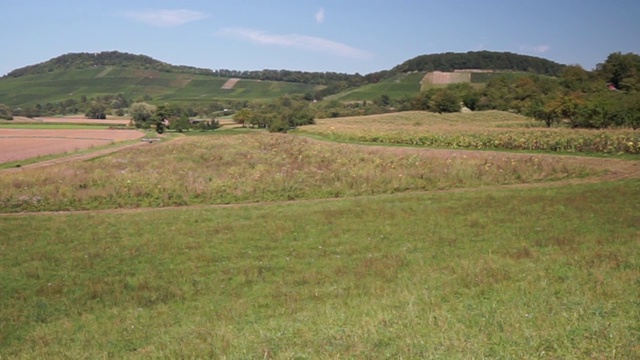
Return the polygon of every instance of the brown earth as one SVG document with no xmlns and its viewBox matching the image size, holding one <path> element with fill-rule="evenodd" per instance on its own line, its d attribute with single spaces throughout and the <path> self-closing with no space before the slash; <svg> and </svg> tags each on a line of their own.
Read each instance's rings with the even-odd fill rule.
<svg viewBox="0 0 640 360">
<path fill-rule="evenodd" d="M 108 130 L 104 129 L 90 130 L 67 130 L 55 129 L 51 130 L 39 129 L 0 129 L 0 163 L 17 161 L 42 156 L 52 155 L 89 149 L 95 147 L 108 145 L 116 142 L 139 139 L 145 135 L 143 132 L 135 130 Z"/>
<path fill-rule="evenodd" d="M 114 125 L 128 125 L 130 122 L 130 120 L 125 118 L 110 118 L 101 120 L 97 119 L 88 119 L 83 116 L 72 116 L 68 117 L 61 118 L 53 117 L 44 117 L 31 119 L 25 118 L 15 118 L 14 121 L 18 120 L 21 122 L 48 123 L 57 123 L 80 124 L 91 124 Z"/>
<path fill-rule="evenodd" d="M 231 78 L 225 82 L 221 88 L 222 89 L 227 89 L 229 90 L 234 88 L 237 83 L 240 79 L 235 78 Z"/>
</svg>

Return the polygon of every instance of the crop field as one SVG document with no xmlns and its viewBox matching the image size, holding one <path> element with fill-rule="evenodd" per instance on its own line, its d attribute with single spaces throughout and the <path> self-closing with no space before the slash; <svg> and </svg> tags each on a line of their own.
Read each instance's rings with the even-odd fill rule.
<svg viewBox="0 0 640 360">
<path fill-rule="evenodd" d="M 4 163 L 50 155 L 77 151 L 110 144 L 121 141 L 134 140 L 144 136 L 143 132 L 132 130 L 111 130 L 107 129 L 85 130 L 74 129 L 70 130 L 60 129 L 51 130 L 47 129 L 10 129 L 0 126 L 0 163 Z"/>
<path fill-rule="evenodd" d="M 326 100 L 353 101 L 371 101 L 378 98 L 384 94 L 392 98 L 412 97 L 419 93 L 421 87 L 420 82 L 425 73 L 423 72 L 416 72 L 414 73 L 406 73 L 400 74 L 376 84 L 370 84 L 359 87 L 356 89 L 328 96 Z"/>
<path fill-rule="evenodd" d="M 79 98 L 82 93 L 88 98 L 105 95 L 122 94 L 127 98 L 140 98 L 146 95 L 153 98 L 152 102 L 161 104 L 167 101 L 177 101 L 194 102 L 214 99 L 244 99 L 253 100 L 278 98 L 286 94 L 303 94 L 319 87 L 315 85 L 267 81 L 240 80 L 233 89 L 221 89 L 228 78 L 200 75 L 163 73 L 159 71 L 119 68 L 96 68 L 80 70 L 58 71 L 47 74 L 3 79 L 0 83 L 0 103 L 7 104 L 33 105 Z"/>
<path fill-rule="evenodd" d="M 362 117 L 317 120 L 316 125 L 299 128 L 298 133 L 321 136 L 328 139 L 353 142 L 424 146 L 441 148 L 510 150 L 545 151 L 568 153 L 614 154 L 640 154 L 640 133 L 632 130 L 582 130 L 562 128 L 545 128 L 525 117 L 504 112 L 489 111 L 474 113 L 438 114 L 422 112 L 408 112 Z"/>
<path fill-rule="evenodd" d="M 13 124 L 18 124 L 17 127 L 27 125 L 46 124 L 46 126 L 52 126 L 52 124 L 78 124 L 82 125 L 109 126 L 128 126 L 132 120 L 124 118 L 114 118 L 110 117 L 106 119 L 88 119 L 84 116 L 66 116 L 64 117 L 43 117 L 37 118 L 15 117 L 14 120 L 8 121 L 0 121 L 0 126 L 5 126 Z"/>
<path fill-rule="evenodd" d="M 315 85 L 280 82 L 249 80 L 238 80 L 231 89 L 224 88 L 227 78 L 204 77 L 204 78 L 194 80 L 178 91 L 158 96 L 159 100 L 202 101 L 214 99 L 237 99 L 260 100 L 274 99 L 289 94 L 301 94 L 307 92 L 311 92 L 319 87 Z"/>
<path fill-rule="evenodd" d="M 231 358 L 235 359 L 396 358 L 508 358 L 529 359 L 636 358 L 640 351 L 640 285 L 640 181 L 640 162 L 634 155 L 587 157 L 513 151 L 486 151 L 328 142 L 320 138 L 347 139 L 350 133 L 430 130 L 492 134 L 511 130 L 537 132 L 543 130 L 512 114 L 493 112 L 462 118 L 412 113 L 326 121 L 284 135 L 259 132 L 177 137 L 169 141 L 127 149 L 93 158 L 0 174 L 0 358 Z"/>
</svg>

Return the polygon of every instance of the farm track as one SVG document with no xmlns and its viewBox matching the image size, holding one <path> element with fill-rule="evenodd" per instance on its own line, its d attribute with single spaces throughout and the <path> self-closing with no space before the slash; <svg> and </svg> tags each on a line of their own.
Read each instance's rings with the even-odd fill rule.
<svg viewBox="0 0 640 360">
<path fill-rule="evenodd" d="M 87 214 L 109 214 L 134 213 L 182 209 L 187 210 L 195 210 L 221 208 L 234 208 L 246 206 L 262 206 L 298 203 L 316 203 L 358 198 L 386 198 L 399 195 L 418 194 L 456 193 L 478 191 L 486 191 L 508 189 L 522 189 L 545 188 L 580 185 L 619 181 L 627 179 L 640 179 L 640 161 L 630 160 L 594 158 L 566 155 L 545 155 L 543 156 L 573 158 L 578 159 L 586 165 L 605 170 L 606 174 L 581 178 L 542 182 L 519 184 L 495 185 L 476 187 L 407 192 L 349 197 L 288 200 L 265 202 L 222 204 L 157 207 L 108 209 L 100 210 L 80 210 L 12 213 L 0 213 L 0 217 L 9 217 L 43 215 Z M 96 151 L 88 154 L 73 155 L 65 157 L 33 164 L 18 168 L 0 170 L 0 173 L 18 171 L 24 169 L 45 167 L 73 161 L 81 161 L 111 154 L 121 150 L 149 144 L 142 142 L 123 146 Z M 506 153 L 497 151 L 459 150 L 439 149 L 399 148 L 391 148 L 398 153 L 421 151 L 429 151 L 434 157 L 447 158 L 453 155 L 470 158 L 486 158 L 490 156 L 498 157 Z M 383 147 L 375 145 L 357 145 L 389 151 L 390 147 Z M 510 157 L 516 156 L 527 157 L 533 156 L 529 154 L 508 153 Z M 311 141 L 323 141 L 314 139 Z"/>
</svg>

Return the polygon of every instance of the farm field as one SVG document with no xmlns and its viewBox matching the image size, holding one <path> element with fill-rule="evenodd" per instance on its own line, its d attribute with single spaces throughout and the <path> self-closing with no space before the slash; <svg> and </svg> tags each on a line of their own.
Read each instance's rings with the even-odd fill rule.
<svg viewBox="0 0 640 360">
<path fill-rule="evenodd" d="M 368 84 L 355 89 L 328 96 L 326 100 L 353 101 L 371 101 L 378 98 L 384 94 L 393 98 L 398 98 L 415 96 L 420 90 L 420 81 L 426 72 L 416 72 L 414 73 L 408 73 L 400 74 L 376 84 Z"/>
<path fill-rule="evenodd" d="M 545 152 L 478 150 L 466 148 L 430 148 L 393 143 L 356 144 L 328 142 L 320 138 L 354 142 L 346 135 L 366 132 L 387 134 L 396 129 L 421 133 L 434 129 L 491 135 L 513 130 L 548 134 L 525 119 L 494 111 L 469 117 L 444 117 L 423 112 L 322 121 L 288 135 L 246 131 L 236 135 L 189 136 L 81 161 L 0 173 L 0 229 L 0 358 L 139 358 L 162 357 L 224 358 L 612 358 L 633 359 L 640 351 L 638 300 L 640 292 L 640 254 L 640 162 L 634 154 L 600 153 L 598 157 L 568 156 Z M 567 137 L 572 129 L 553 129 Z"/>
<path fill-rule="evenodd" d="M 332 119 L 318 119 L 315 125 L 302 127 L 296 131 L 300 134 L 313 135 L 328 139 L 339 141 L 401 145 L 410 145 L 443 148 L 486 150 L 518 150 L 569 153 L 612 154 L 640 154 L 640 133 L 629 129 L 613 130 L 614 129 L 600 130 L 556 128 L 546 128 L 526 117 L 510 113 L 497 111 L 487 111 L 471 113 L 439 114 L 413 111 L 361 117 L 351 117 Z"/>
<path fill-rule="evenodd" d="M 111 144 L 116 142 L 139 139 L 145 134 L 135 130 L 111 130 L 107 129 L 89 130 L 69 130 L 57 129 L 53 130 L 41 129 L 9 129 L 0 127 L 0 163 L 10 162 L 51 155 L 78 151 Z"/>
<path fill-rule="evenodd" d="M 70 99 L 78 99 L 80 93 L 89 98 L 111 94 L 121 94 L 127 98 L 142 98 L 146 96 L 154 98 L 148 102 L 162 104 L 167 101 L 180 101 L 189 102 L 210 101 L 214 99 L 241 99 L 254 100 L 275 99 L 287 94 L 302 94 L 320 87 L 306 84 L 269 81 L 240 80 L 233 89 L 221 89 L 229 78 L 203 75 L 167 73 L 159 71 L 124 68 L 95 67 L 90 69 L 62 70 L 44 74 L 32 75 L 16 78 L 5 78 L 0 83 L 0 103 L 7 104 L 35 105 L 39 103 L 53 103 Z"/>
<path fill-rule="evenodd" d="M 50 123 L 69 124 L 81 124 L 104 125 L 121 125 L 126 126 L 130 124 L 131 119 L 119 118 L 110 118 L 101 120 L 93 119 L 88 119 L 83 116 L 68 116 L 64 117 L 52 117 L 34 118 L 34 122 Z"/>
</svg>

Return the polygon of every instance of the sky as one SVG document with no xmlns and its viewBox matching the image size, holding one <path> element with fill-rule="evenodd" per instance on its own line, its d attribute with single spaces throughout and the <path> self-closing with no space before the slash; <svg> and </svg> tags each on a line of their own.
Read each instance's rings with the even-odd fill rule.
<svg viewBox="0 0 640 360">
<path fill-rule="evenodd" d="M 166 63 L 212 69 L 249 70 L 276 69 L 366 74 L 391 68 L 418 55 L 448 52 L 503 51 L 541 57 L 564 64 L 579 65 L 590 71 L 614 52 L 640 54 L 640 0 L 328 0 L 315 1 L 297 0 L 155 0 L 66 1 L 36 0 L 0 0 L 0 76 L 18 68 L 39 63 L 67 53 L 115 51 L 146 55 Z"/>
</svg>

